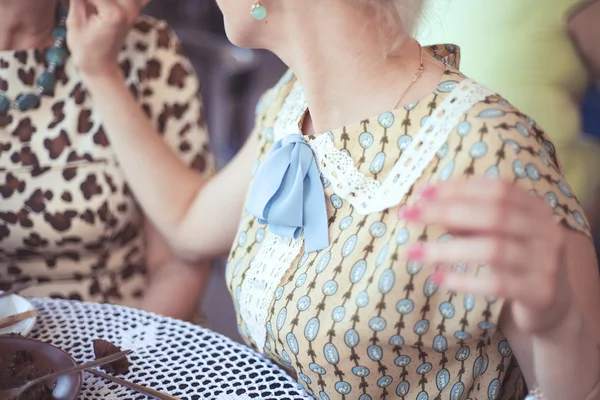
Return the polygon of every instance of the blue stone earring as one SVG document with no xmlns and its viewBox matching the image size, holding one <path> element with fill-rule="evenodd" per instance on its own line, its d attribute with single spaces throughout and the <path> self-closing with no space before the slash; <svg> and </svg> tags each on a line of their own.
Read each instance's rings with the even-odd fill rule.
<svg viewBox="0 0 600 400">
<path fill-rule="evenodd" d="M 253 5 L 251 10 L 251 14 L 254 19 L 258 21 L 264 20 L 265 19 L 267 15 L 267 11 L 266 9 L 260 0 L 256 0 Z"/>
</svg>

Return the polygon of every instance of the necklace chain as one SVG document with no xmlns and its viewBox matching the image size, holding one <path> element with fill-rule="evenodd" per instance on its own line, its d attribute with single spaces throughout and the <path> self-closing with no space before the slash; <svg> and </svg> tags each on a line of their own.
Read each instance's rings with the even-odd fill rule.
<svg viewBox="0 0 600 400">
<path fill-rule="evenodd" d="M 39 76 L 36 82 L 37 85 L 34 91 L 18 95 L 15 100 L 11 100 L 5 91 L 0 91 L 0 115 L 7 115 L 11 109 L 17 109 L 23 111 L 37 108 L 40 104 L 42 96 L 53 93 L 58 79 L 56 73 L 57 69 L 65 64 L 67 58 L 69 53 L 66 47 L 66 20 L 68 13 L 66 6 L 60 5 L 57 11 L 57 24 L 52 33 L 54 40 L 54 44 L 47 50 L 45 55 L 48 66 L 44 72 Z"/>
<path fill-rule="evenodd" d="M 420 55 L 420 62 L 419 67 L 414 76 L 412 80 L 407 86 L 402 93 L 399 99 L 392 109 L 398 108 L 407 93 L 420 78 L 423 74 L 425 70 L 424 61 L 424 52 L 423 48 L 419 43 Z"/>
</svg>

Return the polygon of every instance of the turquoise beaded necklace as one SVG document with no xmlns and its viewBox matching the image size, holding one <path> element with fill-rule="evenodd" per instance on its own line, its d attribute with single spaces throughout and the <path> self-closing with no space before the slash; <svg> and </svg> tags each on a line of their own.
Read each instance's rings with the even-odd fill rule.
<svg viewBox="0 0 600 400">
<path fill-rule="evenodd" d="M 68 8 L 63 5 L 59 5 L 57 12 L 57 24 L 53 31 L 54 44 L 47 50 L 45 55 L 48 66 L 46 70 L 38 77 L 36 89 L 32 92 L 20 94 L 13 102 L 6 92 L 0 91 L 0 115 L 6 115 L 12 109 L 17 109 L 23 111 L 37 108 L 40 104 L 42 96 L 53 92 L 57 82 L 56 69 L 64 65 L 69 54 L 66 44 L 66 38 L 67 34 L 66 25 L 66 20 L 68 13 Z"/>
</svg>

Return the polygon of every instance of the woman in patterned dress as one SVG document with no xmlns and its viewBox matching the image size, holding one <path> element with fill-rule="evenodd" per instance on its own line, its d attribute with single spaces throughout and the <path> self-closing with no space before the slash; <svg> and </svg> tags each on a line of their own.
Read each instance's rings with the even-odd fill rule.
<svg viewBox="0 0 600 400">
<path fill-rule="evenodd" d="M 458 72 L 459 49 L 450 45 L 422 48 L 407 35 L 420 3 L 409 0 L 265 0 L 261 2 L 221 0 L 229 38 L 238 45 L 267 48 L 281 57 L 292 69 L 258 104 L 255 132 L 237 157 L 216 178 L 206 181 L 189 171 L 157 138 L 150 124 L 132 116 L 141 112 L 124 87 L 114 61 L 128 20 L 138 11 L 134 0 L 93 1 L 99 12 L 93 16 L 73 7 L 70 22 L 76 61 L 102 115 L 106 116 L 106 129 L 125 171 L 146 212 L 182 258 L 194 260 L 225 252 L 233 240 L 226 277 L 238 311 L 239 330 L 249 345 L 297 373 L 300 384 L 317 399 L 522 399 L 530 388 L 538 399 L 596 399 L 600 394 L 598 275 L 588 225 L 576 198 L 564 180 L 554 147 L 539 126 L 495 93 Z M 207 226 L 212 235 L 198 239 Z"/>
<path fill-rule="evenodd" d="M 59 6 L 58 0 L 2 0 L 0 4 L 1 25 L 0 34 L 0 104 L 8 104 L 18 99 L 38 101 L 32 108 L 23 103 L 18 109 L 0 110 L 0 176 L 2 200 L 0 206 L 0 290 L 35 279 L 40 283 L 22 293 L 29 296 L 48 296 L 132 306 L 180 318 L 190 318 L 197 308 L 199 295 L 210 273 L 209 269 L 183 268 L 171 254 L 163 239 L 145 218 L 129 188 L 104 129 L 103 121 L 73 61 L 64 51 L 64 28 L 56 11 Z M 165 23 L 144 17 L 132 22 L 118 56 L 124 79 L 148 114 L 137 116 L 153 123 L 162 134 L 161 141 L 184 163 L 206 176 L 211 172 L 211 160 L 207 148 L 208 140 L 202 116 L 201 104 L 197 98 L 198 84 L 189 62 L 181 53 L 177 38 Z M 42 83 L 47 87 L 40 99 L 32 95 Z M 53 73 L 46 58 L 51 59 L 55 69 Z"/>
</svg>

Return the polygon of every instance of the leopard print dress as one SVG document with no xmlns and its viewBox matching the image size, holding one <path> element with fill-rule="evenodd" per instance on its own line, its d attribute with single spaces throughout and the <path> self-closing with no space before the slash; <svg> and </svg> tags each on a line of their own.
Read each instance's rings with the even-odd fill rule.
<svg viewBox="0 0 600 400">
<path fill-rule="evenodd" d="M 17 283 L 37 279 L 42 283 L 23 294 L 40 297 L 45 296 L 136 306 L 143 293 L 146 283 L 144 234 L 142 229 L 144 218 L 119 166 L 92 101 L 71 61 L 58 71 L 59 82 L 53 95 L 44 97 L 39 108 L 24 112 L 14 110 L 0 119 L 0 289 L 6 289 Z M 166 24 L 147 17 L 141 17 L 126 41 L 120 60 L 128 85 L 167 143 L 189 166 L 203 174 L 210 174 L 213 166 L 201 103 L 197 95 L 199 86 L 190 63 L 182 54 L 180 42 Z M 12 98 L 23 92 L 31 91 L 38 76 L 46 69 L 44 49 L 0 52 L 0 88 Z"/>
</svg>

